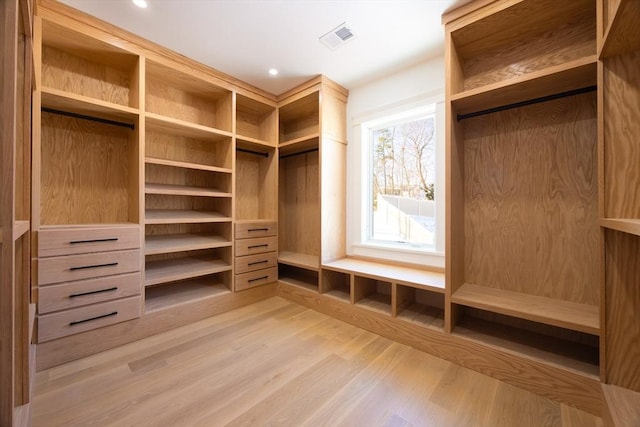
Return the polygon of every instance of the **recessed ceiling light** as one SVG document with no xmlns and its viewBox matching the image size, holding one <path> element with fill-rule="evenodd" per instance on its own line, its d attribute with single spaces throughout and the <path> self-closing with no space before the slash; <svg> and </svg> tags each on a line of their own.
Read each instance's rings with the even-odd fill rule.
<svg viewBox="0 0 640 427">
<path fill-rule="evenodd" d="M 132 0 L 133 4 L 140 8 L 147 8 L 148 6 L 148 4 L 146 0 Z"/>
<path fill-rule="evenodd" d="M 275 76 L 278 75 L 279 71 L 277 69 L 273 68 L 270 68 L 272 69 L 268 69 L 270 70 L 268 71 L 271 76 Z"/>
</svg>

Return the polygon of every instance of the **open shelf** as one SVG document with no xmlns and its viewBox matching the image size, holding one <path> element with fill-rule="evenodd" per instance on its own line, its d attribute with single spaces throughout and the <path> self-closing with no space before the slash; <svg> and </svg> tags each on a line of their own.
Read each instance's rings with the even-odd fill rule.
<svg viewBox="0 0 640 427">
<path fill-rule="evenodd" d="M 231 222 L 231 218 L 220 213 L 211 211 L 189 210 L 165 209 L 149 209 L 145 211 L 145 224 L 169 224 L 192 223 L 206 223 L 227 222 Z"/>
<path fill-rule="evenodd" d="M 443 332 L 444 326 L 444 295 L 436 293 L 412 286 L 396 285 L 396 300 L 393 309 L 393 315 L 399 319 L 422 326 L 436 329 Z"/>
<path fill-rule="evenodd" d="M 640 27 L 637 22 L 640 22 L 640 3 L 636 0 L 619 0 L 609 24 L 606 29 L 600 51 L 600 58 L 605 58 L 613 56 L 626 54 L 640 49 Z"/>
<path fill-rule="evenodd" d="M 158 194 L 171 195 L 186 196 L 209 197 L 232 197 L 232 193 L 227 193 L 216 189 L 199 187 L 184 185 L 167 184 L 149 183 L 145 183 L 145 194 Z"/>
<path fill-rule="evenodd" d="M 294 100 L 284 105 L 279 105 L 279 144 L 289 142 L 320 132 L 319 124 L 320 110 L 320 106 L 319 91 L 315 90 L 309 94 Z"/>
<path fill-rule="evenodd" d="M 232 170 L 228 168 L 224 168 L 220 167 L 204 165 L 195 163 L 171 160 L 149 157 L 145 157 L 145 163 L 150 164 L 173 167 L 198 170 L 210 172 L 215 172 L 231 174 Z"/>
<path fill-rule="evenodd" d="M 284 141 L 279 145 L 279 149 L 280 157 L 300 153 L 311 150 L 318 149 L 319 145 L 319 133 L 316 132 L 311 134 L 300 137 L 293 140 Z"/>
<path fill-rule="evenodd" d="M 28 232 L 30 228 L 30 221 L 28 220 L 17 220 L 19 221 L 14 221 L 13 234 L 13 240 L 16 241 Z M 0 233 L 0 237 L 1 235 L 3 233 Z M 1 244 L 1 239 L 0 242 Z"/>
<path fill-rule="evenodd" d="M 355 275 L 353 286 L 353 301 L 356 305 L 364 307 L 370 310 L 379 312 L 388 315 L 392 315 L 391 302 L 392 304 L 391 289 L 391 283 L 370 278 Z"/>
<path fill-rule="evenodd" d="M 164 260 L 148 261 L 145 267 L 145 286 L 149 286 L 212 274 L 227 271 L 231 271 L 232 267 L 228 263 L 213 256 L 199 256 L 197 257 L 188 257 Z"/>
<path fill-rule="evenodd" d="M 640 393 L 618 386 L 607 384 L 602 384 L 603 395 L 611 417 L 613 421 L 613 426 L 636 426 L 640 425 Z"/>
<path fill-rule="evenodd" d="M 350 274 L 324 269 L 321 270 L 322 277 L 321 286 L 323 295 L 327 295 L 346 302 L 351 302 L 351 295 Z"/>
<path fill-rule="evenodd" d="M 612 218 L 600 219 L 600 225 L 605 228 L 620 231 L 626 233 L 635 235 L 640 237 L 640 219 L 632 219 Z"/>
<path fill-rule="evenodd" d="M 318 272 L 307 269 L 284 264 L 278 264 L 278 280 L 299 287 L 316 292 L 318 292 Z"/>
<path fill-rule="evenodd" d="M 230 246 L 233 245 L 231 241 L 214 233 L 185 233 L 183 234 L 165 234 L 147 235 L 145 238 L 145 255 L 150 255 L 207 249 Z"/>
<path fill-rule="evenodd" d="M 445 285 L 445 278 L 443 273 L 428 271 L 419 269 L 361 260 L 353 258 L 343 258 L 338 260 L 322 264 L 323 268 L 346 273 L 351 273 L 362 276 L 421 288 L 438 293 L 444 293 Z"/>
<path fill-rule="evenodd" d="M 183 137 L 210 141 L 215 142 L 223 140 L 232 136 L 230 132 L 170 117 L 150 112 L 145 113 L 147 128 L 157 132 Z"/>
<path fill-rule="evenodd" d="M 41 92 L 41 99 L 42 107 L 54 110 L 107 120 L 122 122 L 132 126 L 137 123 L 139 111 L 133 108 L 97 99 L 62 91 L 57 89 L 46 87 L 42 87 Z"/>
<path fill-rule="evenodd" d="M 281 251 L 278 255 L 278 263 L 283 264 L 314 271 L 318 272 L 319 268 L 319 257 L 315 255 L 311 255 L 291 252 L 285 251 Z"/>
<path fill-rule="evenodd" d="M 489 287 L 470 284 L 465 284 L 452 294 L 452 302 L 458 304 L 546 324 L 591 334 L 598 335 L 600 331 L 599 322 L 599 311 L 597 306 L 593 306 L 509 291 Z"/>
<path fill-rule="evenodd" d="M 237 138 L 247 140 L 254 143 L 271 146 L 275 146 L 275 140 L 277 124 L 277 115 L 275 105 L 270 105 L 248 97 L 241 94 L 236 94 L 236 130 Z"/>
<path fill-rule="evenodd" d="M 452 334 L 492 347 L 502 350 L 506 350 L 527 359 L 532 359 L 558 366 L 570 371 L 586 375 L 597 380 L 599 379 L 598 345 L 593 346 L 563 339 L 488 320 L 464 316 L 457 324 Z"/>
<path fill-rule="evenodd" d="M 231 291 L 222 283 L 214 275 L 180 282 L 176 282 L 164 285 L 148 287 L 145 290 L 145 313 L 148 314 L 158 311 L 215 297 L 222 295 L 229 294 Z"/>
<path fill-rule="evenodd" d="M 528 101 L 535 99 L 595 86 L 597 78 L 597 59 L 595 54 L 563 64 L 557 65 L 516 77 L 465 91 L 452 96 L 451 100 L 458 115 L 463 115 Z"/>
</svg>

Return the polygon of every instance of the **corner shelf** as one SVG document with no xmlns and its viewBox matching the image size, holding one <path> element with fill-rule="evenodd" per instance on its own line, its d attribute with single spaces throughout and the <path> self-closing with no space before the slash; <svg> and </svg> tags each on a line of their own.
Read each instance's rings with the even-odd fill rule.
<svg viewBox="0 0 640 427">
<path fill-rule="evenodd" d="M 313 271 L 319 271 L 319 256 L 291 252 L 285 251 L 281 251 L 278 255 L 278 263 Z"/>
<path fill-rule="evenodd" d="M 145 210 L 145 224 L 172 224 L 195 223 L 207 223 L 232 222 L 231 218 L 217 212 L 208 211 L 192 210 L 164 209 Z"/>
<path fill-rule="evenodd" d="M 216 297 L 232 293 L 225 285 L 217 281 L 213 278 L 209 279 L 205 278 L 200 278 L 172 284 L 168 286 L 153 286 L 145 289 L 145 314 L 149 314 L 155 312 Z"/>
<path fill-rule="evenodd" d="M 232 270 L 232 266 L 221 260 L 211 256 L 200 256 L 198 257 L 189 257 L 165 260 L 151 261 L 146 263 L 145 272 L 145 286 L 149 286 L 207 275 Z"/>
<path fill-rule="evenodd" d="M 224 238 L 213 233 L 186 233 L 182 234 L 147 235 L 145 238 L 145 255 L 150 255 L 199 250 L 223 247 L 232 246 L 232 242 Z"/>
<path fill-rule="evenodd" d="M 606 29 L 599 55 L 601 59 L 613 56 L 625 54 L 640 49 L 640 27 L 637 22 L 640 22 L 640 3 L 636 0 L 619 0 L 617 7 L 613 14 L 613 18 Z"/>
<path fill-rule="evenodd" d="M 183 196 L 212 197 L 224 198 L 228 198 L 232 197 L 232 194 L 215 189 L 183 185 L 150 183 L 145 183 L 145 194 L 152 194 L 174 195 Z"/>
<path fill-rule="evenodd" d="M 611 218 L 600 219 L 600 225 L 605 228 L 620 231 L 626 233 L 635 235 L 640 237 L 640 219 Z"/>
<path fill-rule="evenodd" d="M 541 323 L 595 335 L 600 335 L 598 307 L 526 294 L 470 284 L 465 284 L 452 294 L 452 302 L 458 304 Z"/>
<path fill-rule="evenodd" d="M 163 159 L 159 158 L 147 157 L 145 159 L 145 163 L 151 164 L 189 169 L 201 170 L 203 171 L 224 173 L 231 174 L 232 170 L 231 169 L 213 166 L 204 165 L 195 163 L 179 161 Z"/>
</svg>

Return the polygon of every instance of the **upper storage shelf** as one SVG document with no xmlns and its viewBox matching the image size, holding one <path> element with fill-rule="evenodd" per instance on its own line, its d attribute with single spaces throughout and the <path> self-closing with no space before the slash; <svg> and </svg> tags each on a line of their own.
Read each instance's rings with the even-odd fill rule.
<svg viewBox="0 0 640 427">
<path fill-rule="evenodd" d="M 125 50 L 64 27 L 43 18 L 42 74 L 42 87 L 44 92 L 49 88 L 65 93 L 77 95 L 103 102 L 98 104 L 114 104 L 126 107 L 139 108 L 139 57 Z"/>
<path fill-rule="evenodd" d="M 314 89 L 311 93 L 296 98 L 284 105 L 280 106 L 279 113 L 279 142 L 281 146 L 293 144 L 297 142 L 304 142 L 310 139 L 317 138 L 320 130 L 320 124 L 319 119 L 320 115 L 319 108 L 320 110 L 319 91 Z"/>
<path fill-rule="evenodd" d="M 606 27 L 602 45 L 600 48 L 600 57 L 604 58 L 629 53 L 640 49 L 640 17 L 640 3 L 636 0 L 609 0 L 610 7 L 609 14 L 606 18 Z"/>
<path fill-rule="evenodd" d="M 238 138 L 246 142 L 261 145 L 276 146 L 277 115 L 275 105 L 270 105 L 237 93 L 236 100 L 236 133 Z"/>
<path fill-rule="evenodd" d="M 533 2 L 519 2 L 513 5 L 505 4 L 502 9 L 488 16 L 479 16 L 475 21 L 451 31 L 451 89 L 452 99 L 460 114 L 533 99 L 595 85 L 596 79 L 596 32 L 595 0 L 579 0 L 568 2 L 559 2 L 551 0 L 540 0 Z"/>
<path fill-rule="evenodd" d="M 146 111 L 162 116 L 170 117 L 182 122 L 186 122 L 225 132 L 232 132 L 232 92 L 207 81 L 198 79 L 162 64 L 147 59 L 146 66 L 146 94 L 145 101 Z"/>
</svg>

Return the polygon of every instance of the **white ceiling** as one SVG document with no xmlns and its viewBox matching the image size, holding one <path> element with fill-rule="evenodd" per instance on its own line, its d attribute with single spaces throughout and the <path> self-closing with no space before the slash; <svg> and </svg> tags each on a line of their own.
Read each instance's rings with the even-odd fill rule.
<svg viewBox="0 0 640 427">
<path fill-rule="evenodd" d="M 148 9 L 139 9 L 129 0 L 60 0 L 65 3 L 274 94 L 278 95 L 318 74 L 322 74 L 350 89 L 443 53 L 443 30 L 441 24 L 441 13 L 469 1 L 465 0 L 148 0 Z M 345 21 L 356 37 L 335 51 L 331 51 L 319 42 L 318 38 Z M 268 71 L 273 66 L 281 72 L 277 77 L 268 76 Z"/>
</svg>

